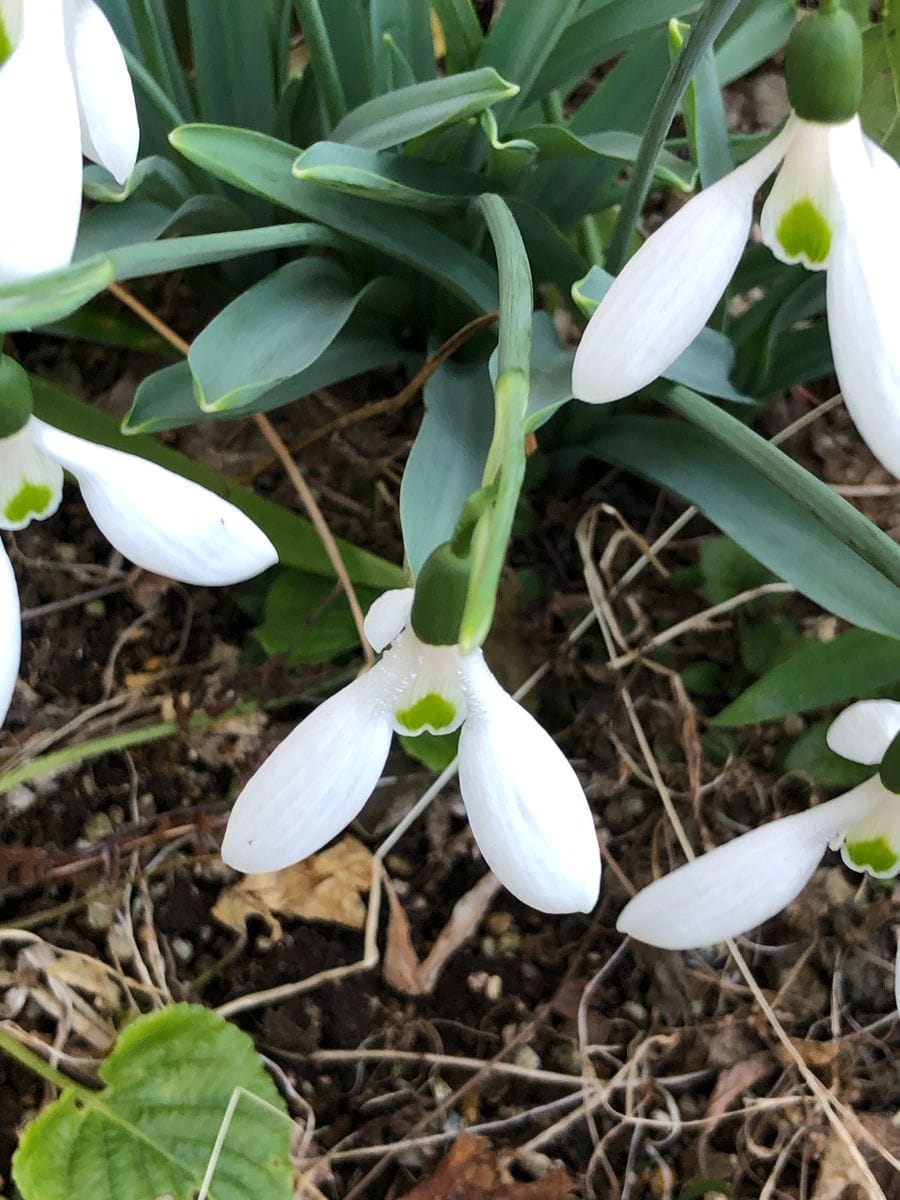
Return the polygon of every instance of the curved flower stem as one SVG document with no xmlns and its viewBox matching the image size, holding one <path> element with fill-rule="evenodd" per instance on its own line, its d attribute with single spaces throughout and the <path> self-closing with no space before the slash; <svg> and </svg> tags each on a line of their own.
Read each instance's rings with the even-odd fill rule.
<svg viewBox="0 0 900 1200">
<path fill-rule="evenodd" d="M 617 275 L 623 264 L 631 235 L 649 190 L 656 161 L 679 105 L 692 77 L 706 53 L 736 8 L 739 0 L 708 0 L 692 29 L 682 52 L 672 63 L 650 117 L 629 182 L 613 237 L 607 253 L 606 269 Z"/>
<path fill-rule="evenodd" d="M 495 499 L 479 520 L 472 544 L 472 571 L 459 638 L 464 653 L 482 644 L 493 620 L 497 589 L 525 471 L 525 423 L 529 392 L 533 294 L 533 284 L 527 253 L 517 224 L 507 204 L 496 194 L 483 194 L 473 202 L 484 218 L 496 251 L 500 284 L 498 366 L 495 393 L 494 431 L 481 486 L 495 489 Z"/>
</svg>

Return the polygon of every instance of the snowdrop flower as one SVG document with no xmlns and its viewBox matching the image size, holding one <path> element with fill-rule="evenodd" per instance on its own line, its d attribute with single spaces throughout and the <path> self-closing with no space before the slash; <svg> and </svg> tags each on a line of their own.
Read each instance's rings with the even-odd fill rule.
<svg viewBox="0 0 900 1200">
<path fill-rule="evenodd" d="M 565 757 L 544 729 L 503 690 L 486 665 L 480 648 L 465 655 L 455 646 L 429 645 L 418 639 L 410 623 L 413 589 L 387 591 L 373 604 L 366 618 L 365 633 L 373 648 L 385 654 L 373 668 L 324 702 L 289 735 L 250 780 L 234 804 L 221 851 L 226 863 L 246 873 L 276 871 L 317 851 L 358 815 L 382 774 L 394 731 L 415 736 L 426 730 L 440 735 L 461 728 L 459 747 L 460 787 L 473 833 L 485 860 L 504 885 L 522 901 L 545 912 L 591 911 L 599 892 L 601 864 L 593 821 L 582 787 Z"/>
<path fill-rule="evenodd" d="M 619 400 L 654 381 L 694 339 L 708 321 L 742 256 L 752 224 L 754 195 L 781 164 L 761 215 L 761 238 L 780 260 L 827 272 L 827 310 L 835 368 L 849 412 L 868 447 L 890 471 L 900 476 L 900 332 L 897 320 L 896 280 L 900 275 L 900 166 L 863 134 L 857 111 L 861 86 L 861 55 L 858 32 L 849 14 L 818 11 L 800 22 L 788 46 L 788 88 L 795 108 L 782 131 L 754 157 L 693 198 L 646 241 L 619 274 L 591 318 L 577 352 L 573 370 L 573 395 L 592 404 Z M 823 24 L 837 21 L 851 41 L 851 64 L 812 71 L 801 52 Z M 834 83 L 843 93 L 836 98 L 819 92 Z"/>
<path fill-rule="evenodd" d="M 82 153 L 105 168 L 123 184 L 135 165 L 139 134 L 132 87 L 122 52 L 110 25 L 94 0 L 0 0 L 0 149 L 3 161 L 3 185 L 0 191 L 0 284 L 61 267 L 70 262 L 77 232 L 82 194 Z"/>
<path fill-rule="evenodd" d="M 846 866 L 882 879 L 896 877 L 900 866 L 900 703 L 888 700 L 870 700 L 852 704 L 831 724 L 826 738 L 831 750 L 849 760 L 881 768 L 876 774 L 847 793 L 807 811 L 773 821 L 707 853 L 648 886 L 627 904 L 619 918 L 618 929 L 647 943 L 667 949 L 690 949 L 733 938 L 763 923 L 791 902 L 809 881 L 827 847 L 840 848 Z M 898 1004 L 900 1008 L 900 979 L 897 975 Z"/>
<path fill-rule="evenodd" d="M 55 513 L 62 499 L 63 471 L 68 470 L 77 479 L 85 502 L 97 525 L 117 550 L 143 568 L 190 584 L 223 585 L 249 578 L 277 562 L 277 553 L 264 533 L 238 509 L 205 488 L 144 459 L 73 436 L 32 416 L 19 431 L 0 439 L 0 529 L 17 530 Z M 18 676 L 21 640 L 18 591 L 11 563 L 0 543 L 0 721 L 5 718 Z"/>
</svg>

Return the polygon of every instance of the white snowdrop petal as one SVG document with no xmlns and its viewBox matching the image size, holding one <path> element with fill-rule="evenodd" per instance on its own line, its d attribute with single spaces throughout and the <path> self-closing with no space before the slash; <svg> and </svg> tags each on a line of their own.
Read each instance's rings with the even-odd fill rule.
<svg viewBox="0 0 900 1200">
<path fill-rule="evenodd" d="M 24 0 L 0 0 L 0 31 L 4 45 L 4 49 L 11 53 L 17 47 L 21 40 L 24 26 Z"/>
<path fill-rule="evenodd" d="M 365 636 L 374 650 L 380 653 L 397 637 L 409 621 L 414 594 L 414 588 L 391 589 L 376 598 L 365 615 L 364 625 Z"/>
<path fill-rule="evenodd" d="M 109 22 L 94 0 L 67 0 L 65 8 L 65 33 L 67 54 L 76 89 L 83 151 L 87 157 L 103 166 L 121 183 L 125 182 L 133 170 L 138 152 L 139 134 L 137 114 L 131 81 L 121 48 Z"/>
<path fill-rule="evenodd" d="M 875 456 L 892 474 L 900 476 L 900 339 L 897 332 L 896 281 L 900 273 L 900 229 L 896 217 L 900 186 L 900 168 L 868 150 L 861 134 L 834 142 L 832 149 L 835 177 L 843 208 L 843 222 L 837 234 L 827 277 L 827 314 L 835 368 L 848 411 L 861 436 Z"/>
<path fill-rule="evenodd" d="M 461 791 L 472 831 L 483 857 L 504 886 L 521 901 L 547 913 L 590 911 L 596 903 L 600 887 L 601 861 L 592 816 L 582 788 L 569 762 L 544 729 L 501 688 L 477 651 L 460 659 L 469 712 L 459 742 L 459 771 Z"/>
<path fill-rule="evenodd" d="M 61 0 L 43 0 L 25 6 L 21 12 L 21 39 L 10 57 L 0 65 L 0 159 L 3 163 L 3 181 L 0 190 L 0 285 L 66 266 L 73 252 L 81 208 L 82 166 L 76 97 L 65 54 Z"/>
<path fill-rule="evenodd" d="M 693 198 L 648 239 L 624 267 L 591 317 L 576 353 L 573 368 L 573 395 L 584 402 L 605 403 L 623 398 L 652 382 L 686 349 L 706 323 L 732 275 L 744 249 L 751 226 L 753 196 L 782 157 L 794 134 L 790 124 L 759 154 Z"/>
<path fill-rule="evenodd" d="M 122 554 L 145 569 L 191 584 L 224 585 L 247 579 L 277 562 L 277 553 L 266 535 L 242 511 L 205 488 L 144 459 L 84 440 L 33 418 L 26 429 L 36 443 L 78 479 L 86 505 L 101 531 Z"/>
<path fill-rule="evenodd" d="M 0 439 L 0 529 L 14 530 L 24 528 L 33 519 L 43 519 L 55 513 L 62 499 L 63 469 L 32 441 L 27 427 L 14 435 Z"/>
<path fill-rule="evenodd" d="M 826 737 L 827 744 L 833 752 L 850 761 L 870 765 L 879 764 L 891 743 L 900 731 L 900 702 L 883 699 L 859 701 L 842 711 L 829 727 Z"/>
<path fill-rule="evenodd" d="M 0 542 L 0 725 L 5 719 L 14 691 L 19 672 L 21 649 L 21 618 L 17 585 L 11 562 Z"/>
<path fill-rule="evenodd" d="M 358 815 L 377 784 L 387 758 L 392 735 L 390 721 L 381 699 L 377 666 L 317 707 L 273 752 L 247 784 L 234 804 L 222 845 L 222 857 L 227 864 L 248 874 L 275 871 L 301 860 L 320 849 Z"/>
<path fill-rule="evenodd" d="M 801 263 L 808 269 L 818 270 L 826 268 L 839 217 L 840 204 L 833 178 L 830 151 L 832 135 L 839 127 L 804 120 L 795 116 L 791 120 L 796 131 L 761 214 L 761 235 L 763 241 L 782 262 Z"/>
<path fill-rule="evenodd" d="M 779 912 L 798 895 L 814 872 L 830 841 L 877 804 L 883 789 L 871 779 L 845 795 L 802 813 L 776 820 L 711 851 L 649 885 L 626 905 L 617 922 L 617 929 L 651 945 L 667 949 L 687 949 L 716 943 L 751 930 Z"/>
</svg>

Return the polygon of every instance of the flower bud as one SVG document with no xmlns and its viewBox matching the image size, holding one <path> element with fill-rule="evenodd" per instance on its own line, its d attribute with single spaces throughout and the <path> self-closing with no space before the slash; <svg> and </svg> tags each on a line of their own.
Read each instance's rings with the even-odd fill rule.
<svg viewBox="0 0 900 1200">
<path fill-rule="evenodd" d="M 456 645 L 459 640 L 459 633 L 467 595 L 471 566 L 471 558 L 457 556 L 448 541 L 438 546 L 425 561 L 416 581 L 411 617 L 412 629 L 421 642 L 432 645 Z"/>
<path fill-rule="evenodd" d="M 858 111 L 862 95 L 863 75 L 862 39 L 856 22 L 847 10 L 829 3 L 804 18 L 795 26 L 787 44 L 785 55 L 785 75 L 789 101 L 797 115 L 809 121 L 832 124 L 850 120 Z"/>
<path fill-rule="evenodd" d="M 19 432 L 30 418 L 33 408 L 33 397 L 29 376 L 21 366 L 8 356 L 0 354 L 0 438 L 7 438 Z"/>
</svg>

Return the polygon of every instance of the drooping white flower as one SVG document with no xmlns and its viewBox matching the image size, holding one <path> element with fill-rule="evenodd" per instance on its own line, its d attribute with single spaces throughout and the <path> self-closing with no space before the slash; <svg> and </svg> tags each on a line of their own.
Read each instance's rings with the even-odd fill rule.
<svg viewBox="0 0 900 1200">
<path fill-rule="evenodd" d="M 222 856 L 229 865 L 248 873 L 276 871 L 317 851 L 361 811 L 383 771 L 393 734 L 448 733 L 462 726 L 459 747 L 460 786 L 470 824 L 485 860 L 504 885 L 519 899 L 544 912 L 590 911 L 598 896 L 601 868 L 597 840 L 588 804 L 574 770 L 548 734 L 495 680 L 479 649 L 464 655 L 455 647 L 423 644 L 409 625 L 413 589 L 385 593 L 370 609 L 365 626 L 368 639 L 383 656 L 373 668 L 324 702 L 290 734 L 254 775 L 237 798 L 223 841 Z"/>
<path fill-rule="evenodd" d="M 19 432 L 0 440 L 0 529 L 18 530 L 33 520 L 52 516 L 61 501 L 64 469 L 76 477 L 86 504 L 101 531 L 120 552 L 143 568 L 190 584 L 225 585 L 249 578 L 277 562 L 277 553 L 266 535 L 236 507 L 205 488 L 144 459 L 73 436 L 32 416 Z M 14 575 L 8 557 L 0 545 L 0 722 L 5 717 L 18 673 L 20 653 L 20 610 Z"/>
<path fill-rule="evenodd" d="M 134 97 L 125 61 L 111 26 L 94 0 L 0 0 L 0 156 L 3 162 L 3 182 L 0 193 L 0 285 L 61 267 L 71 261 L 81 208 L 82 154 L 101 164 L 123 184 L 135 165 L 139 136 Z"/>
<path fill-rule="evenodd" d="M 835 123 L 817 123 L 792 114 L 781 132 L 754 157 L 693 198 L 648 238 L 619 274 L 588 323 L 573 366 L 573 394 L 581 400 L 596 404 L 619 400 L 655 380 L 693 340 L 707 322 L 740 260 L 752 225 L 754 195 L 781 162 L 781 166 L 761 214 L 761 237 L 780 260 L 827 272 L 827 310 L 836 372 L 851 416 L 873 453 L 892 472 L 900 476 L 900 331 L 895 287 L 900 269 L 900 229 L 896 217 L 900 195 L 900 167 L 863 134 L 858 116 Z"/>
<path fill-rule="evenodd" d="M 900 871 L 900 795 L 889 789 L 877 773 L 852 790 L 811 810 L 776 820 L 726 843 L 650 884 L 625 906 L 616 927 L 646 943 L 668 949 L 692 949 L 738 936 L 768 920 L 793 900 L 808 882 L 827 848 L 840 849 L 845 865 L 878 878 L 894 878 Z M 830 726 L 827 737 L 829 748 L 847 759 L 869 765 L 880 764 L 900 731 L 900 702 L 873 699 L 851 705 Z"/>
</svg>

